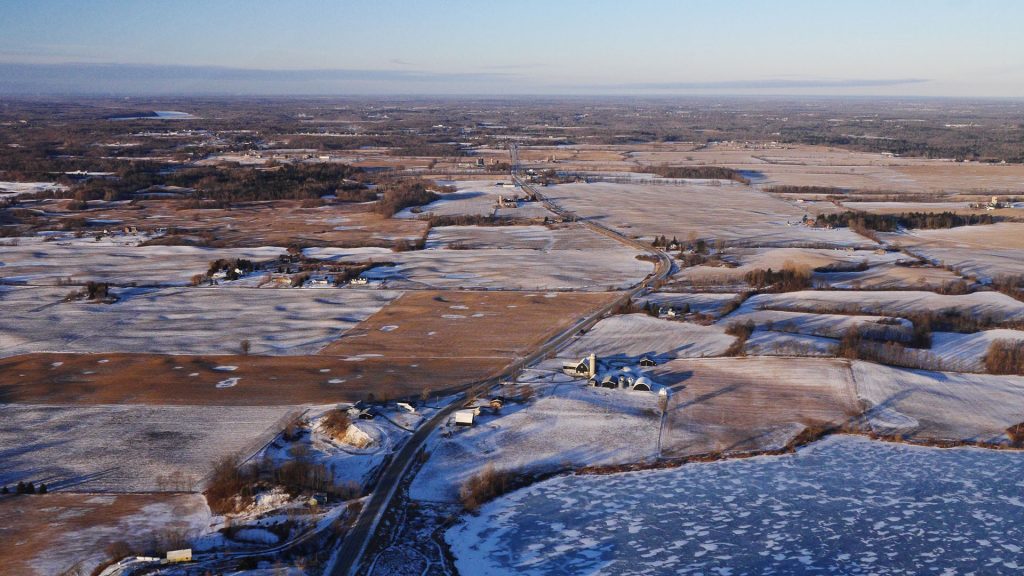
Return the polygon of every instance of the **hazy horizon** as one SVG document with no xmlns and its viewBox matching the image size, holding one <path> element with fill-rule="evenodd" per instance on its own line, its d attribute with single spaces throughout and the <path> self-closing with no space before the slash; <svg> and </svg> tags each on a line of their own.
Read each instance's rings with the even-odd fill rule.
<svg viewBox="0 0 1024 576">
<path fill-rule="evenodd" d="M 132 3 L 107 0 L 90 3 L 9 1 L 0 30 L 0 95 L 80 94 L 87 95 L 305 95 L 311 96 L 380 95 L 612 95 L 746 95 L 1019 98 L 1024 96 L 1024 40 L 1014 28 L 1024 14 L 1024 5 L 1010 2 L 883 2 L 876 0 L 839 5 L 801 0 L 771 3 L 740 1 L 678 3 L 659 0 L 633 3 L 565 1 L 553 6 L 532 0 L 509 5 L 451 1 L 426 3 L 382 2 L 306 2 L 251 5 L 239 2 Z"/>
</svg>

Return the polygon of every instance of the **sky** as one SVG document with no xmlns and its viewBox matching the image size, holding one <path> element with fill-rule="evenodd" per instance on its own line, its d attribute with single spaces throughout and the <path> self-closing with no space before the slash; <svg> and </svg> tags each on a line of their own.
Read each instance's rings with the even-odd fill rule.
<svg viewBox="0 0 1024 576">
<path fill-rule="evenodd" d="M 695 94 L 948 96 L 1024 98 L 1024 2 L 1017 0 L 505 0 L 364 0 L 313 1 L 5 0 L 0 8 L 0 94 L 82 94 L 423 95 L 658 95 Z"/>
</svg>

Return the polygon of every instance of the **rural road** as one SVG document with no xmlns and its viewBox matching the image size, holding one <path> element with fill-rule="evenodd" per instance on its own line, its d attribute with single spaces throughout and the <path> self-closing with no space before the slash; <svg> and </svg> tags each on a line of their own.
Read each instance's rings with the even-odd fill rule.
<svg viewBox="0 0 1024 576">
<path fill-rule="evenodd" d="M 640 293 L 654 282 L 666 279 L 672 270 L 672 260 L 667 254 L 597 223 L 583 220 L 582 224 L 598 233 L 614 239 L 633 248 L 650 253 L 658 259 L 653 273 L 614 301 L 577 321 L 527 356 L 513 363 L 499 376 L 471 385 L 447 406 L 419 427 L 387 465 L 374 490 L 355 523 L 332 558 L 330 575 L 335 576 L 350 576 L 357 572 L 364 554 L 372 541 L 381 520 L 420 450 L 425 444 L 430 435 L 470 398 L 485 391 L 522 368 L 542 359 L 546 354 L 555 350 L 581 330 L 587 329 L 624 302 Z M 574 216 L 546 199 L 533 187 L 513 175 L 513 179 L 525 191 L 533 195 L 551 211 L 561 216 Z"/>
</svg>

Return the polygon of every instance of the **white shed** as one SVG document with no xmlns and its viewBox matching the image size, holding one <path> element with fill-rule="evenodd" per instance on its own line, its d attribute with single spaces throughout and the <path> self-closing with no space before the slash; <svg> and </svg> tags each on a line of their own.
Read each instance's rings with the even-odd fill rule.
<svg viewBox="0 0 1024 576">
<path fill-rule="evenodd" d="M 184 562 L 190 562 L 192 559 L 192 550 L 189 548 L 186 549 L 174 550 L 167 551 L 166 556 L 166 560 L 171 563 Z"/>
<path fill-rule="evenodd" d="M 477 412 L 472 409 L 463 409 L 455 412 L 455 424 L 459 426 L 472 426 Z"/>
</svg>

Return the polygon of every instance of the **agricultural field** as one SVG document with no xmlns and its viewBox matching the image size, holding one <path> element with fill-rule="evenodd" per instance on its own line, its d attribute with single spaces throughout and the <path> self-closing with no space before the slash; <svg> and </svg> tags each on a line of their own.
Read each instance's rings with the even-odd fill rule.
<svg viewBox="0 0 1024 576">
<path fill-rule="evenodd" d="M 949 267 L 962 274 L 987 280 L 1003 276 L 1018 276 L 1024 273 L 1024 223 L 1006 222 L 983 226 L 965 226 L 956 228 L 935 230 L 918 230 L 884 235 L 887 240 L 905 246 L 914 253 L 938 264 Z"/>
<path fill-rule="evenodd" d="M 58 226 L 69 219 L 82 218 L 93 224 L 88 231 L 134 227 L 150 234 L 171 229 L 169 236 L 222 248 L 256 248 L 266 246 L 308 245 L 349 247 L 368 246 L 391 247 L 396 240 L 414 241 L 426 233 L 427 227 L 424 222 L 392 219 L 374 212 L 372 203 L 308 205 L 290 200 L 245 203 L 225 208 L 184 208 L 179 201 L 157 200 L 139 200 L 130 202 L 96 202 L 96 207 L 83 211 L 54 211 L 54 224 Z"/>
<path fill-rule="evenodd" d="M 376 258 L 395 265 L 377 267 L 362 274 L 368 279 L 379 282 L 392 289 L 462 289 L 540 291 L 558 290 L 607 291 L 621 290 L 642 280 L 654 268 L 650 262 L 638 260 L 636 250 L 621 246 L 608 251 L 508 249 L 493 248 L 472 250 L 457 250 L 435 249 L 384 254 Z M 368 258 L 365 252 L 352 255 L 351 251 L 325 248 L 309 248 L 303 252 L 307 257 L 328 262 L 363 262 Z"/>
<path fill-rule="evenodd" d="M 745 324 L 751 323 L 757 328 L 764 330 L 838 339 L 853 329 L 860 330 L 864 333 L 874 333 L 890 335 L 890 339 L 899 341 L 901 336 L 908 336 L 912 330 L 912 323 L 904 319 L 885 316 L 828 314 L 804 313 L 770 309 L 757 309 L 755 303 L 749 307 L 745 305 L 719 322 L 720 325 Z"/>
<path fill-rule="evenodd" d="M 544 189 L 544 196 L 562 208 L 576 214 L 581 218 L 601 223 L 629 236 L 649 239 L 660 235 L 685 239 L 691 235 L 710 240 L 723 240 L 732 244 L 749 246 L 845 248 L 873 247 L 875 243 L 847 229 L 815 229 L 800 224 L 806 212 L 799 207 L 740 184 L 728 181 L 688 181 L 684 184 L 651 185 L 604 183 L 580 183 L 560 185 Z"/>
<path fill-rule="evenodd" d="M 782 449 L 808 427 L 842 426 L 854 420 L 859 412 L 854 379 L 846 362 L 833 359 L 800 359 L 765 357 L 743 358 L 679 359 L 654 367 L 651 372 L 657 381 L 670 387 L 671 393 L 666 420 L 662 433 L 662 455 L 675 457 L 711 453 L 753 452 Z"/>
<path fill-rule="evenodd" d="M 1007 429 L 1024 421 L 1024 377 L 934 372 L 901 369 L 864 362 L 854 362 L 852 368 L 859 397 L 868 403 L 868 425 L 875 432 L 885 435 L 896 435 L 918 439 L 934 439 L 1002 444 L 1008 443 Z"/>
<path fill-rule="evenodd" d="M 13 198 L 19 196 L 54 190 L 61 190 L 67 187 L 51 182 L 22 182 L 0 181 L 0 200 L 7 198 Z"/>
<path fill-rule="evenodd" d="M 0 561 L 9 573 L 30 576 L 48 576 L 78 567 L 87 574 L 108 558 L 107 548 L 120 541 L 134 548 L 157 550 L 166 546 L 166 540 L 180 541 L 203 532 L 210 522 L 211 514 L 201 494 L 96 494 L 52 493 L 44 495 L 0 501 L 0 514 L 6 519 L 0 529 L 0 536 L 6 544 L 0 554 Z"/>
<path fill-rule="evenodd" d="M 614 315 L 603 320 L 560 352 L 560 356 L 575 360 L 594 353 L 603 358 L 628 357 L 638 358 L 644 356 L 664 360 L 678 358 L 708 357 L 721 355 L 734 343 L 735 337 L 726 334 L 721 327 L 711 326 L 653 318 L 645 314 Z"/>
<path fill-rule="evenodd" d="M 542 251 L 619 251 L 623 248 L 621 244 L 607 237 L 593 232 L 579 225 L 565 224 L 556 227 L 536 225 L 524 226 L 448 226 L 432 228 L 425 245 L 426 249 L 476 250 L 485 249 L 526 249 Z"/>
<path fill-rule="evenodd" d="M 120 493 L 143 492 L 190 492 L 201 486 L 215 463 L 223 457 L 256 450 L 280 431 L 289 417 L 302 411 L 288 406 L 158 406 L 135 404 L 81 406 L 69 405 L 3 404 L 0 408 L 0 449 L 5 455 L 5 465 L 0 477 L 0 485 L 12 485 L 22 480 L 34 479 L 48 483 L 54 490 Z"/>
<path fill-rule="evenodd" d="M 985 370 L 984 359 L 992 343 L 1001 340 L 1014 343 L 1024 342 L 1024 331 L 1007 329 L 995 329 L 972 333 L 933 332 L 932 339 L 931 352 L 939 357 L 960 365 L 962 370 L 982 372 Z"/>
<path fill-rule="evenodd" d="M 475 360 L 488 362 L 496 369 L 535 348 L 556 332 L 572 325 L 578 317 L 613 301 L 616 295 L 590 294 L 459 291 L 409 291 L 361 324 L 354 330 L 320 352 L 325 356 L 343 355 L 387 362 L 448 361 L 448 375 L 460 375 L 463 369 L 463 362 Z"/>
<path fill-rule="evenodd" d="M 959 311 L 960 314 L 977 318 L 989 318 L 995 322 L 1024 320 L 1024 303 L 1003 294 L 994 292 L 977 292 L 960 295 L 947 295 L 921 291 L 831 291 L 819 290 L 793 292 L 777 294 L 758 294 L 745 301 L 740 310 L 775 310 L 835 314 L 860 314 L 890 316 L 898 316 L 903 314 L 940 313 L 944 311 Z"/>
<path fill-rule="evenodd" d="M 806 248 L 728 248 L 715 255 L 728 266 L 699 265 L 685 268 L 674 274 L 668 287 L 679 286 L 695 289 L 723 286 L 741 286 L 745 284 L 744 277 L 750 272 L 771 269 L 777 271 L 787 268 L 809 270 L 812 285 L 846 290 L 923 289 L 935 289 L 962 279 L 956 273 L 938 267 L 924 266 L 915 258 L 896 251 L 818 249 Z"/>
<path fill-rule="evenodd" d="M 118 301 L 111 304 L 83 301 L 64 302 L 64 297 L 72 289 L 53 287 L 0 287 L 0 304 L 6 312 L 0 320 L 0 357 L 36 352 L 195 354 L 239 354 L 242 341 L 249 343 L 248 353 L 262 355 L 307 355 L 316 353 L 399 296 L 399 292 L 371 290 L 274 291 L 272 298 L 262 291 L 251 288 L 212 287 L 208 288 L 133 288 L 112 290 Z"/>
<path fill-rule="evenodd" d="M 428 449 L 431 455 L 412 483 L 409 494 L 417 500 L 436 501 L 456 501 L 462 483 L 490 463 L 497 468 L 527 472 L 547 472 L 572 466 L 622 464 L 655 459 L 658 453 L 660 419 L 655 396 L 648 393 L 626 393 L 591 387 L 580 387 L 558 374 L 530 371 L 525 374 L 526 381 L 544 382 L 536 387 L 536 398 L 526 405 L 509 404 L 498 414 L 481 418 L 481 423 L 470 429 L 454 429 L 450 436 L 437 437 Z"/>
<path fill-rule="evenodd" d="M 190 284 L 192 276 L 206 272 L 211 261 L 219 259 L 247 259 L 255 261 L 273 261 L 286 252 L 284 248 L 270 247 L 233 249 L 218 249 L 188 246 L 136 246 L 87 238 L 47 242 L 43 237 L 9 239 L 0 250 L 0 278 L 6 283 L 52 286 L 68 278 L 79 284 L 88 281 L 105 282 L 122 285 L 163 286 L 184 286 Z"/>
</svg>

